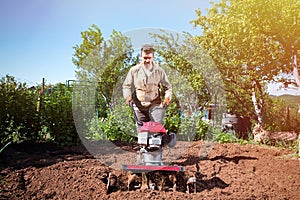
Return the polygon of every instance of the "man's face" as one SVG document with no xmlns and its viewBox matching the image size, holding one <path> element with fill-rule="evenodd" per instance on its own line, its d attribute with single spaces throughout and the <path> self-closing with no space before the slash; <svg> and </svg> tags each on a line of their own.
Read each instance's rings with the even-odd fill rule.
<svg viewBox="0 0 300 200">
<path fill-rule="evenodd" d="M 142 62 L 143 62 L 145 66 L 150 65 L 153 61 L 154 57 L 153 53 L 150 53 L 142 52 L 141 56 L 142 60 Z"/>
</svg>

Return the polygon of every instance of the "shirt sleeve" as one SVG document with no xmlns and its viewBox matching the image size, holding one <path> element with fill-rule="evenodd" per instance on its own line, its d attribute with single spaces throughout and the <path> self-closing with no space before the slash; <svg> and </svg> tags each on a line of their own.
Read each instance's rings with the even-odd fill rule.
<svg viewBox="0 0 300 200">
<path fill-rule="evenodd" d="M 132 97 L 133 80 L 132 69 L 130 69 L 128 73 L 122 86 L 123 92 L 123 96 L 126 100 L 127 97 Z"/>
<path fill-rule="evenodd" d="M 171 101 L 172 95 L 172 87 L 169 81 L 165 72 L 163 71 L 162 75 L 162 79 L 161 83 L 165 91 L 165 98 L 169 98 Z"/>
</svg>

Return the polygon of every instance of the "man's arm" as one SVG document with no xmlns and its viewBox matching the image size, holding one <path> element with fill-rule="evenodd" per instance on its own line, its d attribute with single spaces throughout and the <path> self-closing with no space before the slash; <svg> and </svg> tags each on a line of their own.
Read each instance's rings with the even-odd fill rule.
<svg viewBox="0 0 300 200">
<path fill-rule="evenodd" d="M 165 91 L 165 95 L 163 103 L 164 106 L 166 104 L 169 105 L 172 97 L 172 87 L 169 81 L 165 72 L 163 70 L 163 74 L 161 83 Z"/>
<path fill-rule="evenodd" d="M 132 70 L 130 69 L 128 73 L 122 86 L 123 92 L 123 96 L 126 100 L 126 104 L 128 104 L 129 106 L 129 104 L 132 99 L 132 91 L 133 81 Z"/>
<path fill-rule="evenodd" d="M 161 81 L 163 88 L 164 86 L 165 92 L 165 98 L 169 98 L 171 101 L 172 93 L 172 87 L 169 81 L 165 72 L 163 72 L 162 83 Z"/>
</svg>

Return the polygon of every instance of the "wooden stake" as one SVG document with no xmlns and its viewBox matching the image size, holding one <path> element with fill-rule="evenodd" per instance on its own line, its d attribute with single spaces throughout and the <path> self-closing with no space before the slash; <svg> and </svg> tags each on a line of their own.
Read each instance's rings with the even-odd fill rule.
<svg viewBox="0 0 300 200">
<path fill-rule="evenodd" d="M 40 91 L 39 90 L 39 95 L 37 105 L 37 111 L 38 113 L 41 109 L 42 99 L 43 94 L 44 94 L 45 80 L 43 77 L 42 82 L 42 87 Z"/>
</svg>

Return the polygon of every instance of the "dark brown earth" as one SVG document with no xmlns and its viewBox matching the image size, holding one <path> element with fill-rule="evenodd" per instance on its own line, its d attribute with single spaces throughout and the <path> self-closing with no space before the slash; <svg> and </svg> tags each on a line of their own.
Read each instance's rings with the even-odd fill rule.
<svg viewBox="0 0 300 200">
<path fill-rule="evenodd" d="M 300 161 L 293 151 L 271 147 L 254 145 L 222 144 L 215 143 L 210 150 L 203 156 L 201 152 L 204 142 L 191 142 L 190 148 L 173 163 L 184 167 L 184 172 L 177 174 L 176 192 L 170 189 L 158 190 L 142 189 L 127 189 L 128 173 L 108 167 L 95 158 L 83 147 L 62 148 L 52 144 L 41 144 L 37 145 L 27 144 L 12 145 L 5 149 L 0 156 L 0 199 L 118 199 L 200 199 L 300 199 Z M 191 189 L 187 194 L 187 180 L 193 176 L 196 177 L 196 191 Z M 159 179 L 163 174 L 151 172 L 149 175 Z M 109 190 L 107 190 L 107 182 L 109 173 L 111 177 Z M 121 147 L 129 150 L 135 147 L 130 145 Z"/>
</svg>

